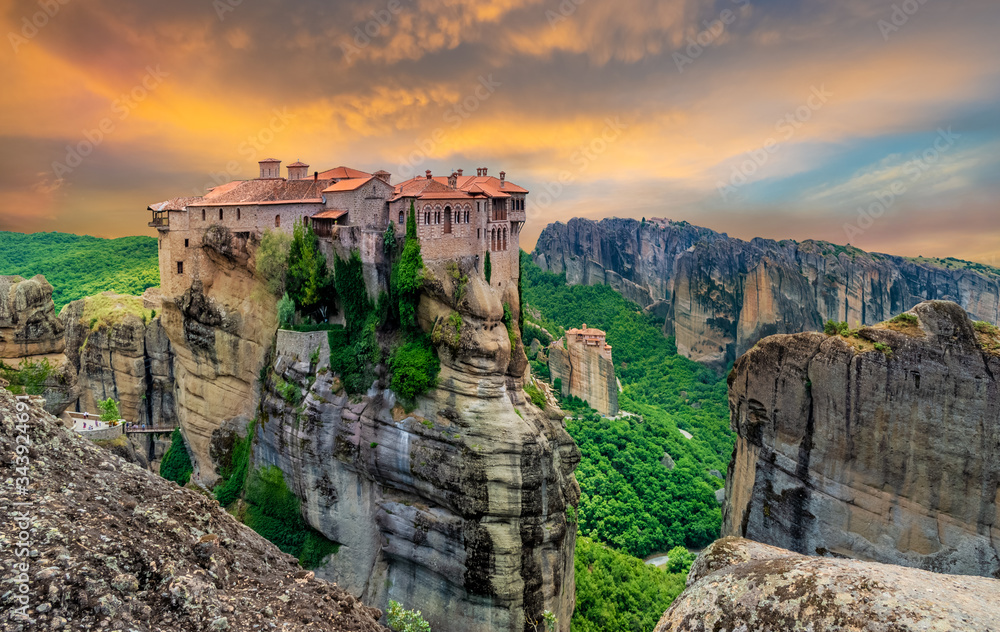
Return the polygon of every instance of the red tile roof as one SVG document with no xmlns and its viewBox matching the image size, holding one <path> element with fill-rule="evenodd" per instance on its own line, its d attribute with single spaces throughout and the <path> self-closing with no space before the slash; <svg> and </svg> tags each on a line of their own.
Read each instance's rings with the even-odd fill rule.
<svg viewBox="0 0 1000 632">
<path fill-rule="evenodd" d="M 354 178 L 342 180 L 331 185 L 323 190 L 324 193 L 331 192 L 335 192 L 352 191 L 356 190 L 371 180 L 374 176 L 370 176 L 362 178 Z"/>
<path fill-rule="evenodd" d="M 372 175 L 372 174 L 343 166 L 325 171 L 319 173 L 319 179 L 339 179 L 364 178 Z"/>
<path fill-rule="evenodd" d="M 299 162 L 301 161 L 297 161 L 286 166 L 289 167 L 308 167 L 309 165 L 305 163 Z"/>
<path fill-rule="evenodd" d="M 214 188 L 202 198 L 196 198 L 188 203 L 187 206 L 220 206 L 244 204 L 279 203 L 321 203 L 322 191 L 331 184 L 331 180 L 311 179 L 297 180 L 273 179 L 260 179 L 232 182 Z"/>
<path fill-rule="evenodd" d="M 176 211 L 183 210 L 187 205 L 193 201 L 200 200 L 200 197 L 178 197 L 163 202 L 152 204 L 147 207 L 147 210 L 152 211 Z"/>
<path fill-rule="evenodd" d="M 490 197 L 507 198 L 513 193 L 528 193 L 527 190 L 509 181 L 505 181 L 502 188 L 500 179 L 492 176 L 458 176 L 456 183 L 456 190 L 473 194 L 482 194 Z M 427 194 L 439 189 L 431 188 L 431 183 L 436 183 L 450 189 L 447 176 L 437 176 L 430 179 L 418 176 L 395 185 L 395 199 L 402 197 L 431 197 Z"/>
</svg>

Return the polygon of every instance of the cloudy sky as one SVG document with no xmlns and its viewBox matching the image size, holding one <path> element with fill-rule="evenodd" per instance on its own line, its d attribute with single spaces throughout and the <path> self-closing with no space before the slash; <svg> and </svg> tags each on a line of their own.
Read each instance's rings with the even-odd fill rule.
<svg viewBox="0 0 1000 632">
<path fill-rule="evenodd" d="M 576 216 L 671 217 L 743 237 L 815 238 L 903 255 L 954 256 L 1000 265 L 1000 36 L 1000 2 L 993 0 L 390 0 L 277 2 L 260 0 L 0 0 L 4 42 L 0 48 L 0 230 L 77 232 L 105 236 L 148 234 L 146 205 L 233 179 L 254 177 L 261 157 L 301 160 L 319 169 L 342 165 L 393 172 L 394 182 L 431 168 L 436 174 L 485 166 L 531 189 L 526 248 L 547 223 Z"/>
</svg>

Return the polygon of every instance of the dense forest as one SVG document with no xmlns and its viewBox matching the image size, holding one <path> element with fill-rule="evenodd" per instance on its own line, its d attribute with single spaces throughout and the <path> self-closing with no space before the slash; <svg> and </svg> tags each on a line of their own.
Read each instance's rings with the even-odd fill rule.
<svg viewBox="0 0 1000 632">
<path fill-rule="evenodd" d="M 715 496 L 735 442 L 728 425 L 726 378 L 678 354 L 673 339 L 663 336 L 660 323 L 608 286 L 569 286 L 564 276 L 544 272 L 522 251 L 522 291 L 526 344 L 536 337 L 544 344 L 562 335 L 565 329 L 586 324 L 606 331 L 623 391 L 618 398 L 623 414 L 614 419 L 605 418 L 573 396 L 560 402 L 570 417 L 566 427 L 581 449 L 582 461 L 575 474 L 583 491 L 577 517 L 580 537 L 576 552 L 578 609 L 573 621 L 573 632 L 592 630 L 649 630 L 683 586 L 685 568 L 674 574 L 645 565 L 638 558 L 671 551 L 680 546 L 698 550 L 718 537 L 722 515 Z M 547 377 L 547 366 L 532 361 L 534 373 Z M 594 589 L 594 568 L 602 569 L 601 589 Z M 644 619 L 638 607 L 660 612 L 655 617 Z M 691 433 L 688 440 L 679 430 Z"/>
<path fill-rule="evenodd" d="M 0 231 L 0 275 L 19 275 L 27 279 L 41 273 L 53 287 L 53 298 L 57 312 L 69 302 L 106 291 L 112 291 L 122 294 L 139 295 L 147 288 L 159 285 L 157 240 L 152 237 L 138 236 L 108 239 L 54 232 L 27 234 Z"/>
</svg>

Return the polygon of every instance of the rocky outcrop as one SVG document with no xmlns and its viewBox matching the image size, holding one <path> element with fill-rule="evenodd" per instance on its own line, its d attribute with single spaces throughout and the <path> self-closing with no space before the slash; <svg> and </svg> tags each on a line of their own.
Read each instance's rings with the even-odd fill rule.
<svg viewBox="0 0 1000 632">
<path fill-rule="evenodd" d="M 996 596 L 1000 591 L 1000 581 L 975 577 L 945 575 L 878 563 L 810 557 L 743 539 L 723 538 L 706 549 L 695 562 L 688 577 L 686 590 L 677 598 L 656 627 L 654 632 L 690 632 L 766 630 L 855 630 L 861 632 L 914 632 L 922 630 L 985 632 L 1000 629 L 1000 612 L 996 607 Z"/>
<path fill-rule="evenodd" d="M 533 630 L 547 609 L 557 615 L 560 632 L 567 632 L 575 603 L 573 565 L 575 529 L 567 520 L 567 507 L 577 505 L 580 491 L 572 472 L 581 458 L 556 409 L 542 410 L 527 401 L 522 390 L 528 366 L 519 338 L 504 326 L 504 302 L 518 315 L 516 283 L 493 289 L 464 264 L 460 275 L 469 279 L 458 293 L 455 277 L 431 265 L 417 315 L 423 328 L 436 340 L 442 367 L 438 387 L 419 398 L 413 410 L 405 410 L 386 387 L 384 374 L 364 396 L 347 396 L 338 377 L 289 348 L 279 350 L 262 404 L 264 414 L 254 452 L 254 466 L 278 465 L 291 489 L 301 498 L 308 524 L 342 546 L 317 572 L 372 604 L 385 604 L 390 598 L 420 609 L 435 631 L 491 632 Z M 288 401 L 289 388 L 278 388 L 279 380 L 299 387 Z"/>
<path fill-rule="evenodd" d="M 0 276 L 0 359 L 13 359 L 62 353 L 64 348 L 63 328 L 54 311 L 51 286 L 42 275 L 26 280 L 19 276 Z"/>
<path fill-rule="evenodd" d="M 901 318 L 845 336 L 815 333 L 769 336 L 737 361 L 729 377 L 731 424 L 738 437 L 726 482 L 723 535 L 737 535 L 811 555 L 845 556 L 956 574 L 1000 576 L 1000 357 L 996 330 L 983 322 L 975 326 L 955 302 L 923 302 Z"/>
<path fill-rule="evenodd" d="M 174 426 L 177 422 L 174 400 L 174 387 L 171 346 L 162 326 L 159 312 L 163 309 L 158 302 L 150 304 L 141 297 L 105 293 L 69 303 L 60 315 L 66 334 L 66 356 L 75 369 L 79 390 L 79 400 L 75 403 L 78 411 L 98 412 L 98 402 L 111 398 L 118 401 L 121 417 L 131 422 L 156 426 Z"/>
<path fill-rule="evenodd" d="M 994 268 L 956 269 L 814 241 L 800 242 L 757 239 L 747 242 L 686 223 L 663 220 L 644 221 L 613 218 L 596 222 L 582 218 L 549 225 L 540 236 L 532 258 L 542 269 L 565 274 L 570 284 L 608 284 L 664 320 L 664 333 L 675 336 L 680 354 L 722 369 L 766 335 L 821 329 L 826 320 L 846 321 L 852 326 L 877 323 L 927 300 L 955 300 L 978 319 L 1000 323 L 1000 274 Z"/>
<path fill-rule="evenodd" d="M 614 416 L 618 414 L 618 388 L 613 362 L 602 355 L 597 347 L 570 343 L 565 345 L 561 338 L 548 346 L 548 364 L 552 380 L 559 379 L 563 398 L 572 395 L 584 400 L 593 408 L 602 414 Z"/>
<path fill-rule="evenodd" d="M 251 233 L 233 233 L 221 228 L 206 234 L 199 280 L 195 280 L 180 296 L 163 296 L 161 323 L 172 352 L 177 415 L 194 464 L 194 479 L 203 484 L 210 485 L 218 478 L 209 453 L 213 431 L 232 421 L 252 419 L 255 414 L 260 393 L 259 376 L 277 329 L 276 302 L 254 276 L 254 256 L 258 237 Z"/>
<path fill-rule="evenodd" d="M 214 500 L 192 490 L 183 489 L 117 457 L 72 432 L 33 403 L 18 403 L 7 390 L 0 389 L 0 479 L 9 482 L 0 488 L 0 542 L 6 557 L 0 569 L 0 579 L 5 587 L 0 627 L 11 632 L 48 629 L 118 629 L 144 632 L 271 629 L 382 632 L 379 611 L 365 606 L 341 589 L 300 568 L 295 560 L 229 516 Z M 29 476 L 17 472 L 16 445 L 31 445 Z M 28 478 L 25 487 L 12 481 Z"/>
</svg>

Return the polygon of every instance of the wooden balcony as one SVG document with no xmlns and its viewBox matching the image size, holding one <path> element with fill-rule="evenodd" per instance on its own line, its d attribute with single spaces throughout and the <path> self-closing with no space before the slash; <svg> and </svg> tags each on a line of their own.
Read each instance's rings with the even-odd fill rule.
<svg viewBox="0 0 1000 632">
<path fill-rule="evenodd" d="M 168 213 L 165 211 L 157 211 L 153 213 L 152 219 L 148 224 L 149 227 L 156 228 L 162 230 L 168 229 L 169 225 Z"/>
</svg>

